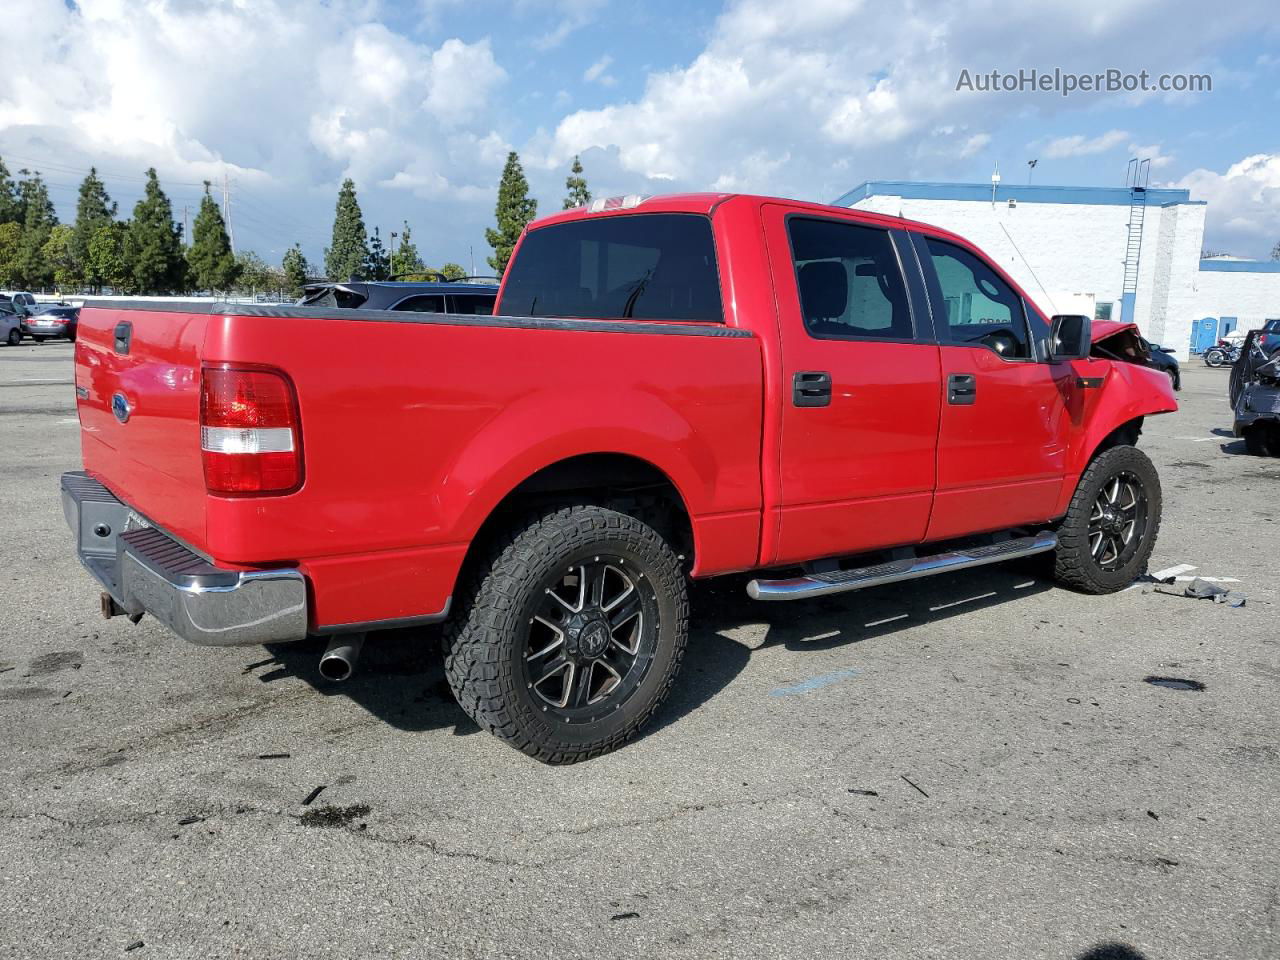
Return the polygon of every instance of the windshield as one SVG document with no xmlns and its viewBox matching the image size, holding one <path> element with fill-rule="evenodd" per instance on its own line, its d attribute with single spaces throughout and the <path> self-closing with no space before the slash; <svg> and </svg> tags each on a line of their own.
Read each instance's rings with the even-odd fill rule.
<svg viewBox="0 0 1280 960">
<path fill-rule="evenodd" d="M 635 318 L 724 322 L 710 220 L 703 216 L 687 214 L 642 214 L 577 220 L 531 231 L 524 239 L 509 271 L 498 314 L 603 319 Z"/>
</svg>

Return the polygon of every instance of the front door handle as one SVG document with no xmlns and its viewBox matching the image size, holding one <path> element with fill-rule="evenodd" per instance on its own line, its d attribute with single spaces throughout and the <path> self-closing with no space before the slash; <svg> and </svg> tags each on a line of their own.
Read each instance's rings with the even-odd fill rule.
<svg viewBox="0 0 1280 960">
<path fill-rule="evenodd" d="M 950 374 L 947 381 L 948 393 L 948 403 L 954 405 L 973 405 L 976 400 L 976 376 L 969 374 Z"/>
<path fill-rule="evenodd" d="M 832 394 L 832 379 L 830 373 L 818 371 L 803 371 L 793 374 L 793 405 L 797 407 L 822 407 L 830 405 Z"/>
</svg>

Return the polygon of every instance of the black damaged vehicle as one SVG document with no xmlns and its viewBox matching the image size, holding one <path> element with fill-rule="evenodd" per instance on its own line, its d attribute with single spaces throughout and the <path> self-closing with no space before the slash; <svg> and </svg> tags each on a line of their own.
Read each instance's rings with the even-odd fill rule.
<svg viewBox="0 0 1280 960">
<path fill-rule="evenodd" d="M 1280 351 L 1268 352 L 1263 345 L 1263 331 L 1251 331 L 1247 336 L 1241 355 L 1233 366 L 1229 390 L 1234 412 L 1233 434 L 1244 439 L 1247 453 L 1260 456 L 1280 456 Z"/>
</svg>

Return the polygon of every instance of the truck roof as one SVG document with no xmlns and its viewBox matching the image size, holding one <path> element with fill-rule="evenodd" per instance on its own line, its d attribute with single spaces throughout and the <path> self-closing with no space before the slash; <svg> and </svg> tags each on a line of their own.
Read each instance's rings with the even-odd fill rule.
<svg viewBox="0 0 1280 960">
<path fill-rule="evenodd" d="M 710 215 L 721 205 L 728 202 L 749 204 L 757 206 L 773 203 L 821 214 L 838 213 L 843 217 L 872 224 L 920 229 L 941 236 L 951 237 L 968 244 L 962 237 L 942 228 L 923 222 L 834 205 L 773 196 L 733 193 L 700 192 L 649 196 L 632 195 L 624 198 L 597 199 L 590 205 L 557 212 L 531 222 L 528 229 L 539 229 L 546 226 L 588 217 L 614 216 L 647 213 L 683 213 Z"/>
</svg>

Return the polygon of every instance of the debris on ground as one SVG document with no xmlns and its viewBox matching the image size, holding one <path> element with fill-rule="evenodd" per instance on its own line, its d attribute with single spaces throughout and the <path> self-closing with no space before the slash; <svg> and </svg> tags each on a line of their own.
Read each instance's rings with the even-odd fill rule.
<svg viewBox="0 0 1280 960">
<path fill-rule="evenodd" d="M 1144 678 L 1144 682 L 1169 689 L 1189 691 L 1203 691 L 1207 688 L 1203 682 L 1191 679 L 1150 675 Z"/>
<path fill-rule="evenodd" d="M 144 941 L 140 940 L 136 940 L 128 945 L 124 948 L 125 952 L 131 952 L 145 946 Z"/>
<path fill-rule="evenodd" d="M 611 915 L 611 920 L 614 921 L 639 918 L 640 916 L 639 912 L 630 911 L 626 912 Z"/>
<path fill-rule="evenodd" d="M 309 810 L 302 814 L 300 820 L 303 826 L 314 827 L 345 828 L 355 821 L 368 815 L 372 809 L 366 804 L 359 803 L 344 807 L 327 805 Z"/>
<path fill-rule="evenodd" d="M 1204 579 L 1196 577 L 1181 590 L 1173 590 L 1161 589 L 1158 585 L 1153 592 L 1171 596 L 1195 599 L 1207 599 L 1236 608 L 1245 607 L 1247 598 L 1245 595 Z M 1169 584 L 1175 581 L 1173 577 L 1155 582 L 1162 584 Z"/>
<path fill-rule="evenodd" d="M 206 818 L 196 815 L 191 815 L 178 820 L 177 823 L 180 826 L 186 826 L 201 822 Z"/>
<path fill-rule="evenodd" d="M 848 788 L 847 792 L 851 794 L 863 795 L 864 796 L 878 797 L 879 795 L 877 791 L 868 789 Z"/>
<path fill-rule="evenodd" d="M 257 759 L 262 760 L 283 759 L 287 759 L 291 757 L 291 754 L 286 752 L 282 752 L 278 753 L 266 753 L 257 755 Z"/>
<path fill-rule="evenodd" d="M 305 798 L 302 802 L 302 806 L 309 806 L 319 795 L 326 787 L 323 784 L 314 788 Z"/>
<path fill-rule="evenodd" d="M 930 795 L 919 786 L 910 779 L 904 775 L 900 775 L 901 779 L 902 779 L 922 795 L 928 798 Z"/>
</svg>

